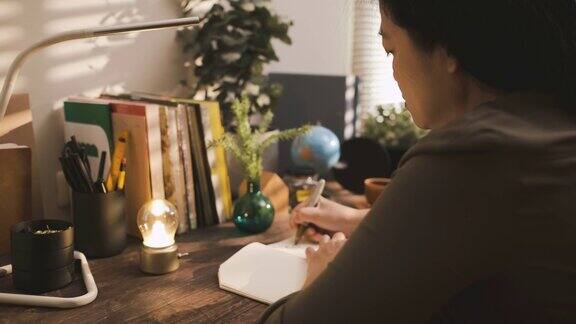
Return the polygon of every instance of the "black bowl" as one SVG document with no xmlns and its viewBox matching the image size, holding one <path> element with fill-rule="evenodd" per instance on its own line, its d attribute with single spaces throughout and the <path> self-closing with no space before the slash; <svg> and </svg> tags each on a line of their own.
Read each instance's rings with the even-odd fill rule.
<svg viewBox="0 0 576 324">
<path fill-rule="evenodd" d="M 15 287 L 26 292 L 39 293 L 61 288 L 72 282 L 74 271 L 74 230 L 71 223 L 59 220 L 35 220 L 18 223 L 11 228 L 11 259 L 13 270 L 12 280 Z M 58 231 L 53 233 L 39 234 L 35 232 L 48 229 Z"/>
<path fill-rule="evenodd" d="M 61 268 L 52 270 L 26 271 L 19 270 L 13 272 L 12 277 L 13 283 L 16 288 L 24 291 L 30 293 L 38 294 L 62 288 L 71 283 L 74 277 L 75 269 L 74 263 Z"/>
<path fill-rule="evenodd" d="M 26 271 L 52 270 L 64 267 L 74 262 L 74 246 L 72 245 L 63 249 L 42 251 L 42 253 L 32 253 L 31 251 L 21 250 L 12 250 L 12 266 L 14 269 Z"/>
<path fill-rule="evenodd" d="M 12 250 L 41 251 L 57 250 L 66 248 L 74 244 L 74 233 L 72 223 L 65 221 L 44 219 L 46 220 L 38 220 L 26 221 L 15 224 L 11 229 L 11 246 Z M 61 231 L 56 233 L 40 235 L 33 233 L 39 230 L 44 230 L 48 228 Z"/>
</svg>

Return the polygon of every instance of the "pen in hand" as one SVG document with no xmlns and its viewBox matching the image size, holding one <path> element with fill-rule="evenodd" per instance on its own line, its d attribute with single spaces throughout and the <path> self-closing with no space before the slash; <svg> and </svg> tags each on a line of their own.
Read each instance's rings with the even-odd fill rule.
<svg viewBox="0 0 576 324">
<path fill-rule="evenodd" d="M 325 186 L 325 181 L 326 180 L 322 179 L 316 184 L 316 186 L 306 205 L 306 207 L 315 207 L 318 203 Z M 306 230 L 312 225 L 308 223 L 303 223 L 299 225 L 296 235 L 294 243 L 296 246 L 301 239 Z"/>
</svg>

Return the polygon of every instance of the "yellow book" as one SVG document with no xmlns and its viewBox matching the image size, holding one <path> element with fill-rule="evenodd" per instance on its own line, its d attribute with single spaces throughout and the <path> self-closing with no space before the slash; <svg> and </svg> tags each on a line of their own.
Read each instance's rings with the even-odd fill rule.
<svg viewBox="0 0 576 324">
<path fill-rule="evenodd" d="M 220 223 L 230 219 L 232 215 L 232 203 L 230 183 L 226 158 L 226 153 L 223 147 L 219 146 L 217 147 L 207 148 L 208 159 L 210 166 L 213 187 L 216 195 L 216 206 Z M 222 125 L 219 103 L 211 101 L 198 102 L 202 111 L 202 122 L 204 126 L 204 135 L 206 146 L 213 140 L 221 137 L 224 133 L 224 129 Z"/>
</svg>

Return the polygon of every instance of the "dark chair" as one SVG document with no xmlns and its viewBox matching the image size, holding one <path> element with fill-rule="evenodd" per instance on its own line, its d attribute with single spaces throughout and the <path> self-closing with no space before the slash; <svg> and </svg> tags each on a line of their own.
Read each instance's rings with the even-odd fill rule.
<svg viewBox="0 0 576 324">
<path fill-rule="evenodd" d="M 353 138 L 342 143 L 341 148 L 341 156 L 340 161 L 333 169 L 334 178 L 346 189 L 361 195 L 364 191 L 364 180 L 368 178 L 377 177 L 390 177 L 392 170 L 392 165 L 390 155 L 377 141 L 366 138 Z"/>
</svg>

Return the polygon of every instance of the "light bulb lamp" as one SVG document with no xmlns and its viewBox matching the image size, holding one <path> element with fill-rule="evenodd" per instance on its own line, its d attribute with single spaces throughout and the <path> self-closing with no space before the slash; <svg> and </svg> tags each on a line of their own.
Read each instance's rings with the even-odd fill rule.
<svg viewBox="0 0 576 324">
<path fill-rule="evenodd" d="M 180 264 L 174 237 L 178 227 L 178 212 L 175 206 L 168 201 L 161 199 L 155 199 L 143 205 L 138 212 L 137 220 L 137 224 L 143 238 L 143 244 L 140 255 L 140 268 L 143 272 L 157 275 L 172 272 L 178 269 Z"/>
<path fill-rule="evenodd" d="M 172 19 L 149 22 L 136 23 L 114 26 L 109 26 L 86 29 L 64 32 L 36 43 L 19 53 L 10 66 L 5 79 L 0 95 L 0 122 L 2 121 L 6 113 L 9 101 L 21 67 L 28 57 L 32 54 L 46 47 L 66 41 L 99 37 L 126 33 L 157 30 L 197 25 L 199 22 L 199 17 L 190 17 L 186 18 Z"/>
</svg>

